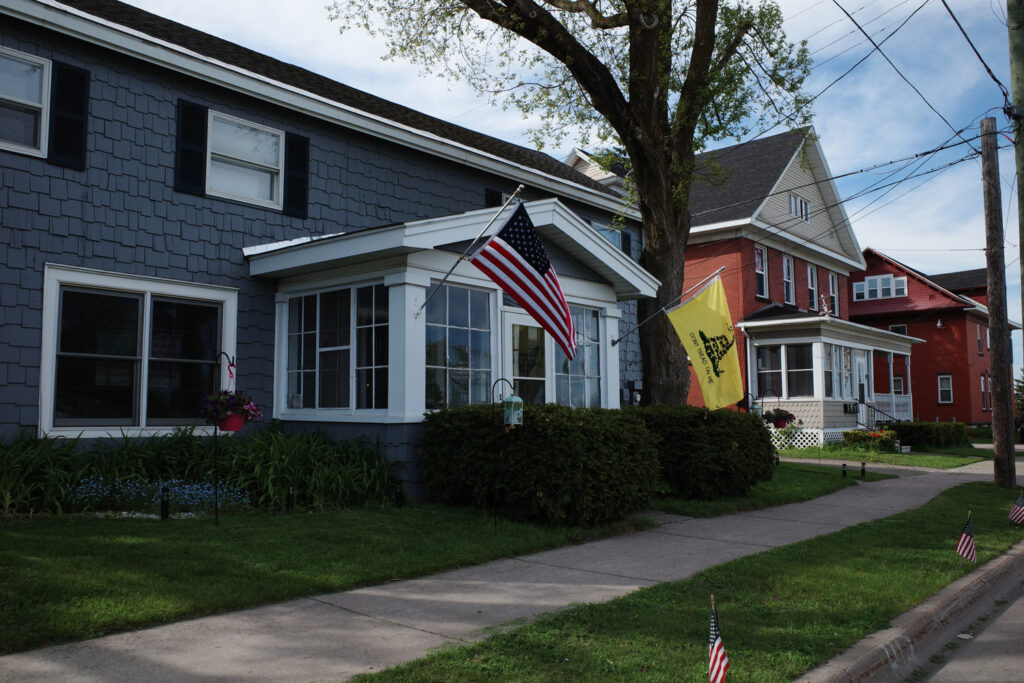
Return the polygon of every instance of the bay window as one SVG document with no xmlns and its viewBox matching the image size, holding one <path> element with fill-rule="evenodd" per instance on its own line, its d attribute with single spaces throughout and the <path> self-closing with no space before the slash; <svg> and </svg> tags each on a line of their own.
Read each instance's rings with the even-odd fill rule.
<svg viewBox="0 0 1024 683">
<path fill-rule="evenodd" d="M 388 314 L 388 289 L 381 284 L 330 290 L 288 298 L 287 387 L 287 407 L 291 409 L 346 409 L 369 410 L 387 408 L 389 335 Z"/>
<path fill-rule="evenodd" d="M 444 284 L 431 298 L 426 309 L 426 384 L 425 407 L 429 409 L 491 402 L 490 393 L 492 379 L 492 349 L 490 295 L 485 291 Z M 427 295 L 434 293 L 435 284 Z"/>
<path fill-rule="evenodd" d="M 558 404 L 574 407 L 600 407 L 600 377 L 599 354 L 600 344 L 598 311 L 574 306 L 570 306 L 570 312 L 577 335 L 577 352 L 571 362 L 559 345 L 555 345 L 555 368 L 556 400 Z"/>
<path fill-rule="evenodd" d="M 792 344 L 786 346 L 786 363 L 787 383 L 786 392 L 788 397 L 810 397 L 814 395 L 812 344 Z"/>
</svg>

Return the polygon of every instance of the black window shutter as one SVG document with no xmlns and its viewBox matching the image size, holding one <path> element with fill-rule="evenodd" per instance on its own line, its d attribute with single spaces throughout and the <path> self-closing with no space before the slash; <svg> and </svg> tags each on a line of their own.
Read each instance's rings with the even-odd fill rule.
<svg viewBox="0 0 1024 683">
<path fill-rule="evenodd" d="M 502 199 L 502 194 L 500 190 L 489 188 L 485 188 L 484 195 L 484 206 L 485 208 L 501 206 L 503 202 Z"/>
<path fill-rule="evenodd" d="M 175 190 L 201 196 L 205 194 L 206 182 L 205 178 L 207 149 L 207 107 L 194 103 L 179 99 L 177 110 L 177 129 L 175 175 Z"/>
<path fill-rule="evenodd" d="M 86 166 L 86 153 L 89 95 L 90 74 L 87 70 L 58 62 L 53 62 L 52 69 L 48 150 L 47 158 L 50 163 L 83 171 Z"/>
<path fill-rule="evenodd" d="M 620 247 L 622 251 L 632 258 L 632 234 L 623 230 L 620 233 Z"/>
<path fill-rule="evenodd" d="M 283 214 L 304 219 L 308 216 L 309 153 L 309 138 L 291 133 L 286 133 L 285 144 L 285 164 L 283 194 Z"/>
</svg>

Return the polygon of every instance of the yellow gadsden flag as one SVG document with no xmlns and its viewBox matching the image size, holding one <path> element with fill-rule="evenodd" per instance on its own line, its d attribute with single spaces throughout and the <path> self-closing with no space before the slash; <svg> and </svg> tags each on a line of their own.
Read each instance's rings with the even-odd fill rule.
<svg viewBox="0 0 1024 683">
<path fill-rule="evenodd" d="M 668 317 L 680 338 L 693 366 L 701 386 L 705 406 L 711 410 L 740 401 L 743 396 L 742 380 L 733 327 L 721 278 L 717 277 L 693 297 L 667 312 Z"/>
</svg>

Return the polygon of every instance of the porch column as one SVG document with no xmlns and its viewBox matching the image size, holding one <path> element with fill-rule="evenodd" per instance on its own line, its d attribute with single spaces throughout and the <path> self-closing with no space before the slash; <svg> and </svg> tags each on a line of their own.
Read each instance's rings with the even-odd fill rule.
<svg viewBox="0 0 1024 683">
<path fill-rule="evenodd" d="M 620 407 L 620 362 L 619 355 L 622 345 L 611 346 L 611 340 L 618 337 L 619 321 L 623 312 L 615 305 L 606 307 L 600 311 L 600 345 L 601 399 L 601 407 L 609 409 L 616 409 Z"/>
<path fill-rule="evenodd" d="M 888 352 L 887 357 L 889 376 L 889 391 L 890 395 L 895 396 L 894 391 L 893 352 Z M 895 401 L 895 398 L 892 399 Z"/>
<path fill-rule="evenodd" d="M 425 299 L 430 280 L 429 273 L 409 271 L 385 275 L 384 285 L 388 287 L 389 299 L 389 359 L 388 416 L 402 418 L 402 422 L 417 422 L 422 419 L 425 408 L 425 311 L 415 315 Z"/>
</svg>

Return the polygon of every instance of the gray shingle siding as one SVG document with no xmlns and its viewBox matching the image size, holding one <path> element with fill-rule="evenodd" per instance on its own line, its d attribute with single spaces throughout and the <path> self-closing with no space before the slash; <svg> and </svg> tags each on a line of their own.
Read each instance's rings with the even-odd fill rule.
<svg viewBox="0 0 1024 683">
<path fill-rule="evenodd" d="M 76 171 L 49 164 L 44 159 L 0 151 L 0 256 L 0 307 L 3 317 L 0 348 L 0 435 L 37 426 L 44 263 L 50 263 L 238 288 L 238 386 L 264 405 L 271 405 L 273 378 L 274 283 L 250 278 L 241 250 L 245 246 L 451 214 L 483 207 L 485 187 L 512 191 L 513 182 L 318 121 L 7 18 L 0 25 L 0 46 L 81 67 L 90 71 L 90 87 L 86 171 Z M 310 138 L 309 218 L 296 219 L 275 211 L 217 198 L 190 195 L 174 191 L 176 112 L 179 97 L 202 104 L 215 110 Z M 635 341 L 625 343 L 622 364 L 623 379 L 638 378 Z M 594 210 L 568 202 L 585 214 Z M 621 328 L 634 324 L 628 313 Z M 542 196 L 526 191 L 527 199 Z"/>
</svg>

